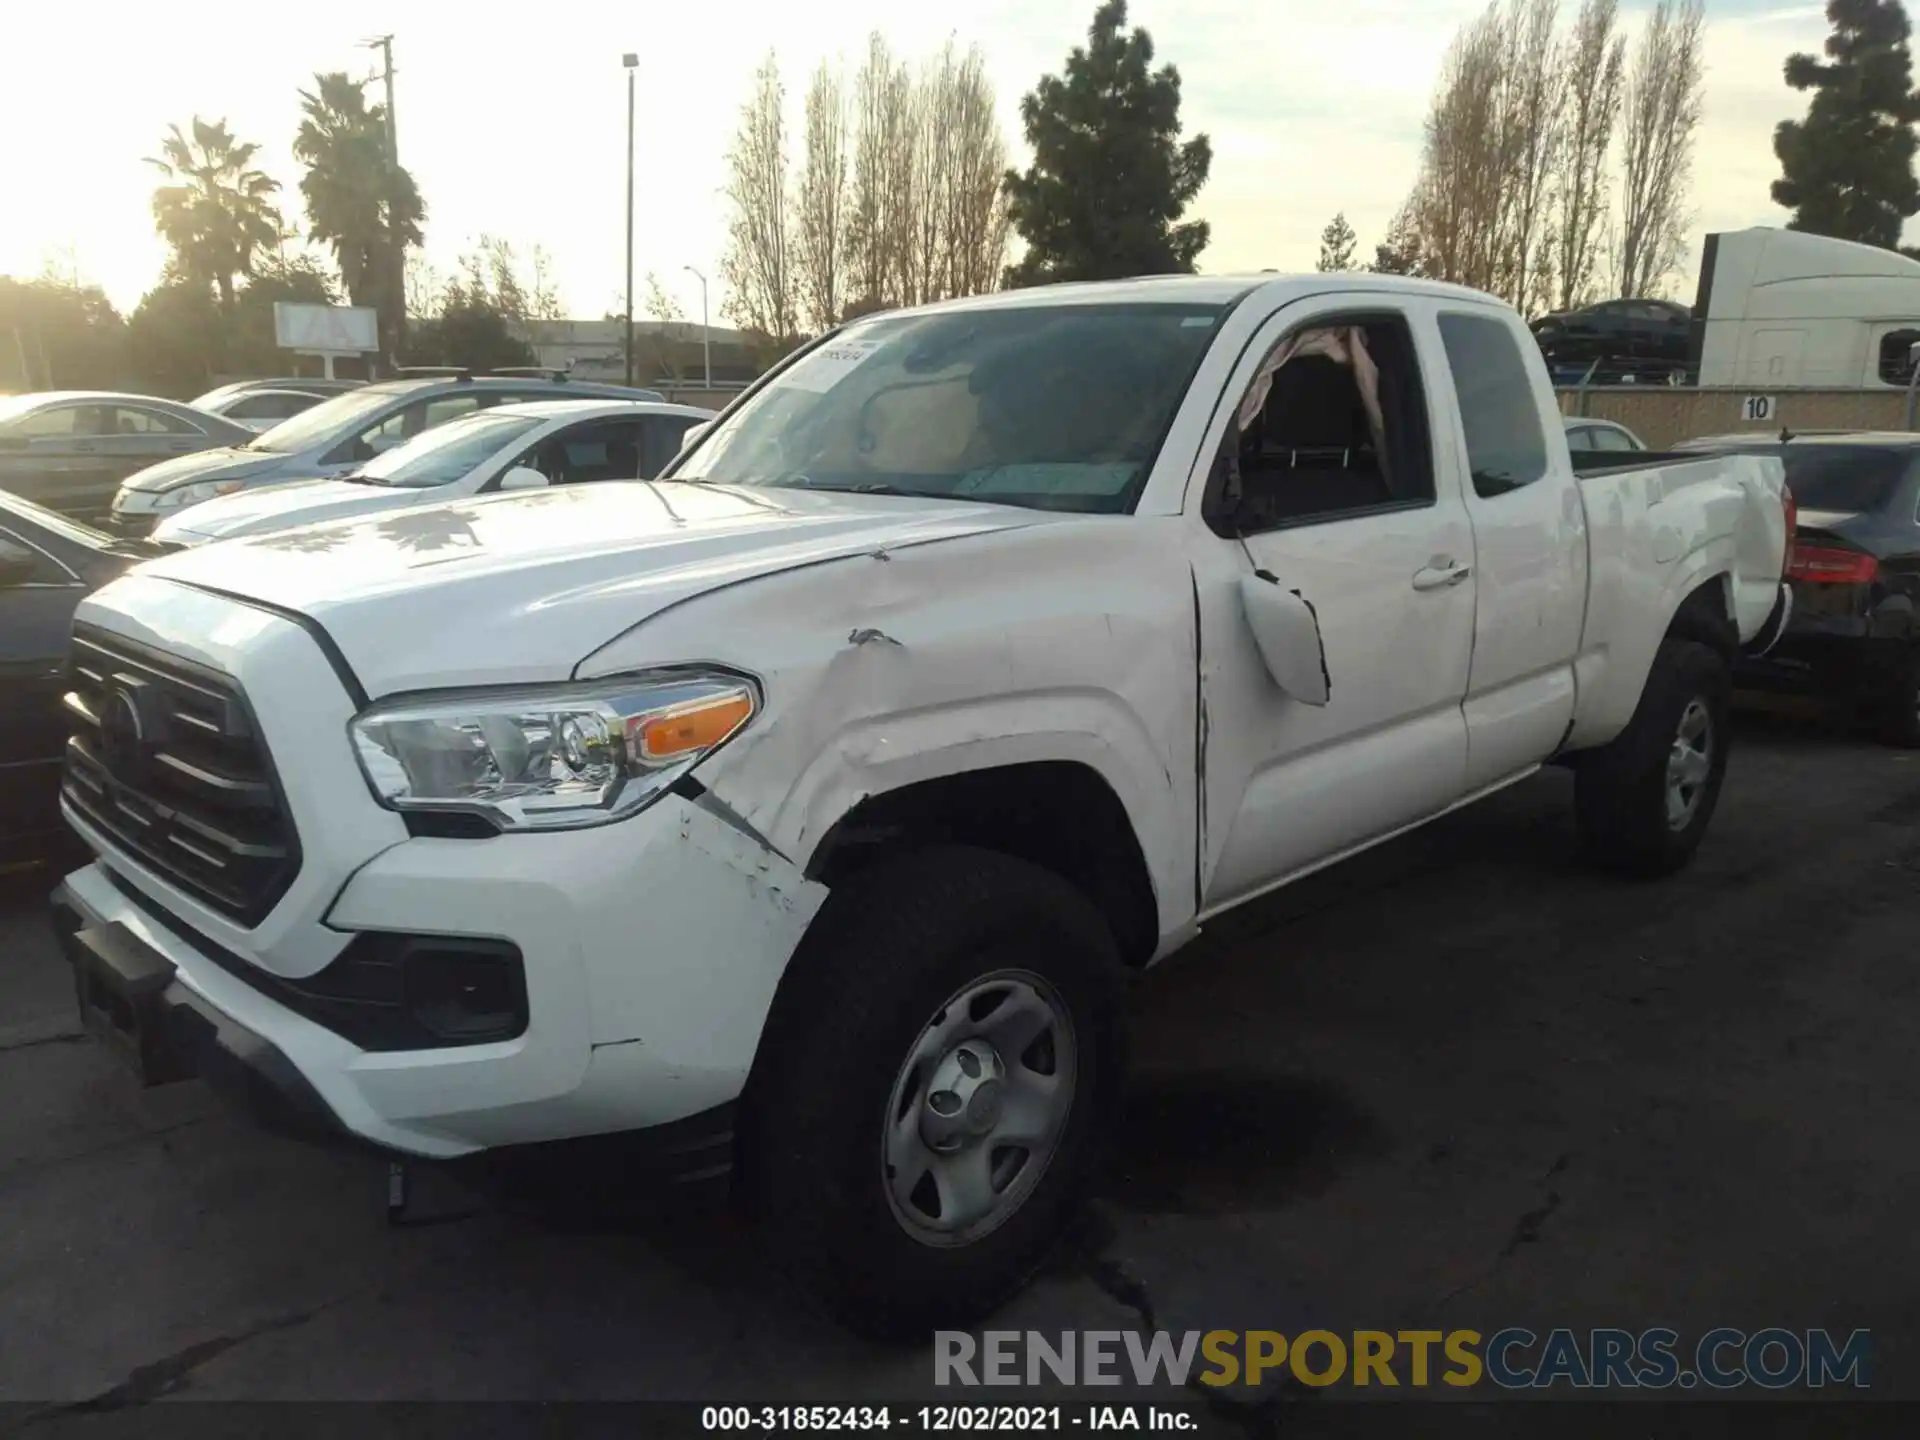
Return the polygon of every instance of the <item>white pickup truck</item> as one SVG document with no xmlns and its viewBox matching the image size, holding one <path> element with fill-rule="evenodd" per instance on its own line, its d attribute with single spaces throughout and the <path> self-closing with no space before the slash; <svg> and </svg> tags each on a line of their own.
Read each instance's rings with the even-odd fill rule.
<svg viewBox="0 0 1920 1440">
<path fill-rule="evenodd" d="M 794 356 L 739 399 L 656 480 L 486 498 L 220 543 L 149 562 L 80 605 L 65 813 L 97 854 L 55 897 L 88 1024 L 124 1048 L 150 1083 L 197 1074 L 236 1084 L 268 1115 L 426 1158 L 613 1135 L 679 1182 L 733 1178 L 790 1264 L 856 1326 L 881 1331 L 977 1316 L 1019 1287 L 1090 1182 L 1121 1078 L 1121 987 L 1221 912 L 1561 761 L 1577 766 L 1578 828 L 1599 861 L 1646 874 L 1683 864 L 1710 820 L 1726 760 L 1729 659 L 1778 631 L 1791 504 L 1775 460 L 1647 457 L 1576 478 L 1544 364 L 1515 313 L 1479 293 L 1381 277 L 1156 278 L 1022 291 L 863 319 Z"/>
</svg>

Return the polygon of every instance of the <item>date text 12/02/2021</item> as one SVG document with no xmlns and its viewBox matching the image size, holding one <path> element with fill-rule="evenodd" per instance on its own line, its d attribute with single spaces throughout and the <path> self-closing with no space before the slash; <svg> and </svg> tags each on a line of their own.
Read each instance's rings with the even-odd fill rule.
<svg viewBox="0 0 1920 1440">
<path fill-rule="evenodd" d="M 740 1406 L 706 1406 L 701 1411 L 701 1430 L 751 1432 L 888 1431 L 894 1429 L 926 1433 L 976 1432 L 1147 1431 L 1166 1433 L 1192 1432 L 1198 1428 L 1197 1418 L 1184 1408 L 1152 1405 L 962 1405 L 909 1406 L 874 1405 Z"/>
</svg>

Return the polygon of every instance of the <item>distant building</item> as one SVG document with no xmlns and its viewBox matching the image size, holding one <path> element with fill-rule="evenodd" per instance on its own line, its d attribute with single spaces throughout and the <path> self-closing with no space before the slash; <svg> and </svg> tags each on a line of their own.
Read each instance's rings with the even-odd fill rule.
<svg viewBox="0 0 1920 1440">
<path fill-rule="evenodd" d="M 621 339 L 622 323 L 617 319 L 529 321 L 518 327 L 524 339 L 534 348 L 539 365 L 571 370 L 578 378 L 619 383 L 625 376 L 625 359 Z M 704 378 L 703 327 L 692 323 L 635 320 L 635 382 L 697 387 Z M 742 331 L 723 327 L 708 327 L 704 333 L 711 350 L 712 378 L 717 386 L 739 386 L 757 377 L 762 368 Z"/>
</svg>

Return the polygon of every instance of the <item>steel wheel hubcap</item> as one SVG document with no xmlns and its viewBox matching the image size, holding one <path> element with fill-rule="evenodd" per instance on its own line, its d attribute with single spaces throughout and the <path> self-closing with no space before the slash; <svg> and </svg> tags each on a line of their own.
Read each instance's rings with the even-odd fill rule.
<svg viewBox="0 0 1920 1440">
<path fill-rule="evenodd" d="M 1076 1073 L 1075 1038 L 1070 1015 L 1055 990 L 1035 974 L 1008 969 L 980 978 L 954 994 L 923 1028 L 897 1074 L 885 1118 L 881 1162 L 883 1185 L 895 1217 L 910 1236 L 930 1246 L 949 1247 L 970 1243 L 1004 1223 L 1034 1191 L 1058 1147 L 1072 1105 Z"/>
<path fill-rule="evenodd" d="M 1712 715 L 1703 701 L 1696 699 L 1690 702 L 1683 713 L 1673 741 L 1666 769 L 1666 816 L 1670 830 L 1685 830 L 1697 811 L 1711 773 L 1713 737 Z"/>
</svg>

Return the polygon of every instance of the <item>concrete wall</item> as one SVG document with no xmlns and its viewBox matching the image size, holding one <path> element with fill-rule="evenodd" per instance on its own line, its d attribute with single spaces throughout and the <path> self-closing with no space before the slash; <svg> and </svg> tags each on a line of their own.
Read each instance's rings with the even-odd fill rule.
<svg viewBox="0 0 1920 1440">
<path fill-rule="evenodd" d="M 1708 435 L 1751 432 L 1757 435 L 1777 435 L 1783 425 L 1794 430 L 1842 429 L 1905 430 L 1906 398 L 1903 391 L 1806 390 L 1699 389 L 1646 386 L 1594 388 L 1582 396 L 1576 390 L 1559 391 L 1562 412 L 1615 421 L 1634 431 L 1650 449 L 1663 449 L 1681 440 Z M 1756 393 L 1769 393 L 1776 404 L 1773 416 L 1764 423 L 1748 422 L 1743 417 L 1745 398 Z"/>
<path fill-rule="evenodd" d="M 672 402 L 718 411 L 731 402 L 745 386 L 722 389 L 706 390 L 698 386 L 688 387 L 675 387 L 664 381 L 642 381 L 635 383 L 660 391 Z"/>
</svg>

